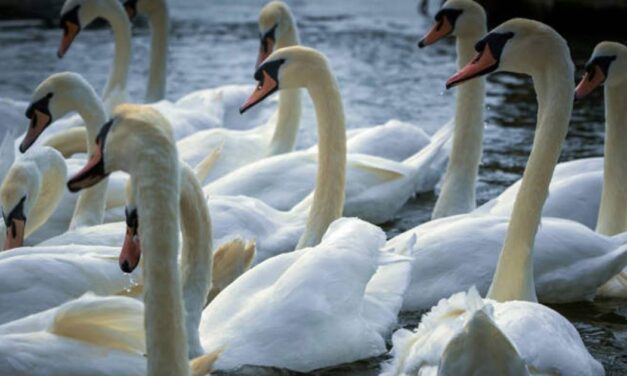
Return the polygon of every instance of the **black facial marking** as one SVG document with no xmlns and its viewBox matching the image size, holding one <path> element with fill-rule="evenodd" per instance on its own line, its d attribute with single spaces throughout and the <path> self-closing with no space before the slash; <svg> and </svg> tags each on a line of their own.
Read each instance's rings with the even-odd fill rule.
<svg viewBox="0 0 627 376">
<path fill-rule="evenodd" d="M 81 5 L 78 5 L 73 8 L 61 16 L 60 23 L 60 27 L 64 30 L 64 34 L 67 34 L 69 32 L 67 28 L 67 22 L 70 22 L 76 25 L 80 28 L 81 26 L 79 20 L 78 13 L 80 6 Z"/>
<path fill-rule="evenodd" d="M 137 14 L 137 6 L 138 0 L 125 0 L 123 4 L 124 8 L 128 10 L 129 8 L 132 12 L 131 15 L 136 16 Z"/>
<path fill-rule="evenodd" d="M 264 77 L 263 72 L 264 71 L 278 83 L 279 83 L 278 76 L 278 72 L 280 67 L 285 61 L 285 59 L 279 59 L 277 60 L 269 61 L 259 66 L 254 75 L 254 79 L 258 81 L 260 86 L 263 86 L 264 81 Z M 277 87 L 278 90 L 278 84 Z"/>
<path fill-rule="evenodd" d="M 270 53 L 269 48 L 268 39 L 275 43 L 275 32 L 278 26 L 278 24 L 276 24 L 264 34 L 260 36 L 261 46 L 263 50 L 264 53 Z"/>
<path fill-rule="evenodd" d="M 53 93 L 48 93 L 47 95 L 40 99 L 35 102 L 31 103 L 26 110 L 25 115 L 27 119 L 32 119 L 34 115 L 34 111 L 37 110 L 48 115 L 51 119 L 52 117 L 49 111 L 49 100 L 53 97 Z"/>
<path fill-rule="evenodd" d="M 508 40 L 514 37 L 514 32 L 499 33 L 493 32 L 487 35 L 475 44 L 475 50 L 480 54 L 479 57 L 482 55 L 486 47 L 489 46 L 493 56 L 497 61 L 497 63 L 476 75 L 481 75 L 489 73 L 497 69 L 500 63 L 501 55 L 505 45 Z"/>
<path fill-rule="evenodd" d="M 139 226 L 137 209 L 136 208 L 132 209 L 129 213 L 128 207 L 125 208 L 125 213 L 126 223 L 127 227 L 133 230 L 132 236 L 133 235 L 137 235 L 138 233 L 138 226 Z"/>
<path fill-rule="evenodd" d="M 3 208 L 2 213 L 4 222 L 7 228 L 11 228 L 12 230 L 13 237 L 17 236 L 15 226 L 13 226 L 13 220 L 21 220 L 26 221 L 26 218 L 24 214 L 24 203 L 26 199 L 26 196 L 24 196 L 8 215 L 8 217 L 5 213 Z"/>
<path fill-rule="evenodd" d="M 596 73 L 595 66 L 598 66 L 606 77 L 608 76 L 609 67 L 614 60 L 616 60 L 616 56 L 614 55 L 612 56 L 599 56 L 592 59 L 585 64 L 585 69 L 588 74 L 588 81 L 592 81 Z"/>
<path fill-rule="evenodd" d="M 454 30 L 456 22 L 458 18 L 463 12 L 463 10 L 447 8 L 446 9 L 442 9 L 435 14 L 435 19 L 438 23 L 437 30 L 439 30 L 442 26 L 444 21 L 444 17 L 446 17 Z"/>
</svg>

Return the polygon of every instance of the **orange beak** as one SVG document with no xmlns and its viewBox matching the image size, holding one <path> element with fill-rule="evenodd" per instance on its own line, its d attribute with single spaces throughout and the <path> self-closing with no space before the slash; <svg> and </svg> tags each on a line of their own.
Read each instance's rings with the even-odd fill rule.
<svg viewBox="0 0 627 376">
<path fill-rule="evenodd" d="M 80 26 L 70 21 L 66 21 L 65 24 L 64 33 L 62 37 L 61 42 L 57 54 L 59 58 L 62 58 L 70 47 L 74 39 L 78 34 L 80 30 Z"/>
<path fill-rule="evenodd" d="M 274 48 L 274 40 L 270 38 L 265 38 L 265 39 L 261 41 L 257 60 L 255 67 L 256 68 L 258 68 L 261 64 L 272 52 Z"/>
<path fill-rule="evenodd" d="M 141 251 L 140 242 L 139 236 L 133 228 L 127 227 L 125 239 L 123 244 L 119 258 L 119 264 L 122 271 L 126 273 L 130 273 L 138 266 L 140 259 L 141 255 Z"/>
<path fill-rule="evenodd" d="M 598 65 L 594 65 L 594 68 L 592 72 L 586 72 L 582 78 L 575 91 L 575 99 L 580 99 L 590 94 L 593 90 L 602 85 L 606 78 L 606 77 L 602 70 Z"/>
<path fill-rule="evenodd" d="M 449 78 L 446 83 L 446 88 L 448 89 L 463 82 L 495 70 L 498 64 L 498 60 L 493 55 L 489 46 L 490 45 L 486 45 L 483 51 L 478 54 L 473 60 L 460 70 Z"/>
<path fill-rule="evenodd" d="M 20 145 L 19 150 L 23 153 L 28 150 L 41 134 L 50 123 L 51 117 L 47 114 L 38 110 L 35 110 L 34 109 L 29 128 L 21 144 Z"/>
<path fill-rule="evenodd" d="M 441 20 L 433 25 L 432 29 L 428 33 L 424 38 L 419 41 L 418 45 L 419 49 L 435 43 L 448 35 L 453 32 L 453 27 L 446 16 L 442 16 Z"/>
<path fill-rule="evenodd" d="M 262 82 L 258 85 L 254 91 L 246 101 L 240 108 L 240 113 L 243 113 L 264 99 L 278 89 L 278 83 L 264 70 L 263 72 L 262 70 L 263 78 Z"/>
<path fill-rule="evenodd" d="M 97 147 L 94 153 L 90 158 L 85 166 L 75 175 L 68 182 L 68 189 L 72 192 L 77 192 L 82 189 L 91 187 L 98 183 L 108 175 L 104 173 L 103 151 L 99 141 L 97 141 Z"/>
<path fill-rule="evenodd" d="M 6 236 L 4 246 L 4 250 L 8 250 L 19 247 L 23 245 L 25 225 L 25 220 L 21 219 L 12 219 L 11 226 L 6 229 Z"/>
</svg>

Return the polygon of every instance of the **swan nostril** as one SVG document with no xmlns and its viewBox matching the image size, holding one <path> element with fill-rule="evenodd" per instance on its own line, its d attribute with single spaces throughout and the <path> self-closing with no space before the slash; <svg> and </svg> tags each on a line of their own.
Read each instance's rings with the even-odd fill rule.
<svg viewBox="0 0 627 376">
<path fill-rule="evenodd" d="M 120 267 L 123 272 L 127 273 L 131 273 L 132 271 L 132 269 L 128 261 L 129 260 L 124 260 L 124 261 L 120 263 Z"/>
</svg>

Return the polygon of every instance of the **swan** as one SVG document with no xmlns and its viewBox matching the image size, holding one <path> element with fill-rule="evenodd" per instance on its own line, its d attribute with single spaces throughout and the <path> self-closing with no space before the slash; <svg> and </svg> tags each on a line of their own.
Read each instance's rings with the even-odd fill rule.
<svg viewBox="0 0 627 376">
<path fill-rule="evenodd" d="M 500 25 L 477 43 L 478 55 L 464 68 L 450 78 L 446 86 L 455 85 L 475 77 L 495 71 L 510 71 L 531 74 L 539 99 L 539 108 L 537 133 L 507 234 L 486 299 L 482 299 L 474 289 L 443 299 L 426 314 L 418 328 L 413 332 L 402 329 L 393 336 L 393 361 L 385 368 L 384 375 L 398 375 L 441 374 L 446 370 L 472 374 L 494 375 L 507 374 L 521 375 L 559 373 L 565 375 L 604 375 L 603 367 L 588 352 L 575 328 L 569 321 L 553 310 L 537 303 L 533 269 L 534 237 L 541 220 L 542 206 L 547 195 L 553 168 L 557 161 L 562 142 L 566 136 L 574 94 L 572 79 L 573 67 L 565 40 L 549 27 L 538 22 L 521 19 L 513 19 Z M 472 343 L 480 342 L 482 337 L 487 340 L 482 347 L 473 347 Z M 538 56 L 544 56 L 542 63 L 538 63 Z M 553 100 L 547 107 L 547 99 Z"/>
<path fill-rule="evenodd" d="M 146 285 L 144 319 L 146 354 L 146 373 L 152 375 L 190 375 L 187 359 L 188 354 L 186 330 L 184 326 L 183 295 L 176 261 L 178 248 L 179 188 L 177 153 L 172 140 L 172 132 L 166 120 L 156 111 L 140 107 L 125 105 L 116 110 L 115 131 L 109 132 L 113 124 L 103 128 L 99 138 L 101 157 L 96 152 L 82 171 L 68 181 L 68 189 L 76 191 L 98 183 L 111 169 L 122 168 L 133 176 L 134 188 L 137 192 L 137 209 L 144 215 L 140 234 L 141 244 L 151 251 L 144 253 L 143 279 Z M 140 137 L 154 145 L 150 150 L 138 149 L 129 152 L 123 141 Z M 100 361 L 92 365 L 83 363 L 82 373 L 97 374 Z M 62 362 L 68 369 L 64 374 L 75 372 L 74 366 L 69 362 Z M 167 177 L 152 173 L 151 171 L 165 172 Z M 16 362 L 8 361 L 9 368 Z M 129 156 L 133 158 L 122 161 Z M 106 138 L 110 141 L 105 144 Z"/>
<path fill-rule="evenodd" d="M 102 126 L 107 122 L 108 118 L 102 103 L 93 89 L 80 75 L 69 72 L 55 73 L 41 82 L 33 92 L 26 114 L 30 121 L 28 129 L 18 149 L 23 153 L 32 147 L 35 142 L 43 133 L 47 133 L 52 124 L 56 126 L 57 120 L 70 112 L 76 111 L 84 121 L 86 132 L 84 138 L 88 154 L 96 152 L 97 148 L 95 144 L 96 137 Z M 123 186 L 125 179 L 120 173 L 113 176 L 114 184 L 108 189 L 109 178 L 80 194 L 70 218 L 57 218 L 64 224 L 69 223 L 69 229 L 100 224 L 104 221 L 106 206 L 119 206 L 123 200 Z"/>
<path fill-rule="evenodd" d="M 432 219 L 467 213 L 475 209 L 476 205 L 476 184 L 482 152 L 482 145 L 484 121 L 485 77 L 482 77 L 459 87 L 456 98 L 455 128 L 453 138 L 453 145 L 450 152 L 448 165 L 436 203 L 432 213 Z M 457 62 L 460 69 L 474 56 L 474 45 L 486 32 L 486 15 L 482 6 L 473 0 L 448 0 L 442 7 L 435 16 L 435 24 L 425 37 L 417 44 L 422 48 L 433 44 L 449 35 L 456 36 Z"/>
<path fill-rule="evenodd" d="M 311 202 L 311 197 L 307 197 L 316 187 L 314 200 L 319 191 L 314 172 L 318 168 L 318 176 L 332 183 L 337 177 L 329 173 L 320 175 L 327 167 L 318 166 L 318 158 L 325 163 L 337 165 L 345 159 L 346 150 L 344 120 L 340 95 L 326 62 L 310 49 L 295 46 L 278 50 L 268 57 L 254 75 L 260 84 L 240 110 L 244 112 L 263 100 L 275 91 L 293 87 L 305 82 L 314 103 L 318 120 L 319 142 L 317 149 L 297 152 L 264 159 L 241 168 L 206 186 L 204 190 L 207 195 L 238 195 L 256 198 L 276 209 L 285 210 L 297 207 L 307 207 Z M 348 154 L 346 168 L 346 198 L 343 215 L 358 217 L 373 223 L 382 223 L 390 219 L 399 208 L 417 192 L 432 190 L 440 173 L 432 173 L 432 165 L 443 153 L 443 146 L 450 135 L 453 126 L 449 123 L 434 135 L 429 145 L 401 163 L 372 156 L 359 154 Z M 291 65 L 304 68 L 298 78 Z M 328 86 L 310 83 L 314 79 L 323 80 Z"/>
<path fill-rule="evenodd" d="M 627 261 L 627 234 L 608 236 L 599 234 L 576 222 L 555 218 L 544 218 L 536 236 L 535 217 L 528 219 L 536 207 L 540 213 L 544 200 L 543 182 L 539 178 L 550 179 L 554 161 L 557 157 L 562 135 L 567 129 L 573 99 L 568 94 L 573 91 L 571 80 L 573 69 L 566 46 L 551 29 L 524 23 L 514 23 L 519 30 L 512 39 L 505 39 L 506 35 L 497 34 L 478 44 L 479 52 L 488 44 L 497 61 L 487 71 L 496 69 L 527 73 L 533 77 L 539 104 L 538 125 L 535 144 L 523 178 L 529 175 L 528 182 L 537 181 L 525 191 L 521 190 L 518 199 L 520 210 L 526 209 L 526 217 L 511 216 L 512 220 L 504 216 L 472 212 L 468 214 L 442 218 L 418 226 L 389 240 L 386 246 L 413 257 L 412 281 L 405 298 L 403 310 L 427 309 L 446 297 L 475 285 L 481 294 L 485 294 L 490 284 L 500 249 L 514 240 L 507 237 L 507 229 L 519 229 L 517 246 L 524 244 L 535 247 L 533 261 L 525 262 L 535 273 L 535 290 L 540 301 L 550 303 L 562 303 L 593 299 L 597 289 L 625 266 Z M 408 239 L 416 237 L 416 252 L 408 254 L 404 247 Z M 524 57 L 513 47 L 527 46 Z M 553 49 L 551 55 L 544 52 Z M 522 237 L 524 229 L 527 238 Z"/>
</svg>

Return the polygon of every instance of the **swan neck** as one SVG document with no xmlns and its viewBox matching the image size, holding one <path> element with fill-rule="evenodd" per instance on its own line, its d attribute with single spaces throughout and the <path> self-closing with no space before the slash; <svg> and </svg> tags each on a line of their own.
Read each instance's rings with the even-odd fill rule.
<svg viewBox="0 0 627 376">
<path fill-rule="evenodd" d="M 202 188 L 192 169 L 183 162 L 180 167 L 181 187 L 180 207 L 182 236 L 183 240 L 181 259 L 182 288 L 186 314 L 186 328 L 190 354 L 190 358 L 201 356 L 203 352 L 199 336 L 199 327 L 202 311 L 211 286 L 212 260 L 212 240 L 211 225 L 208 206 L 203 193 Z"/>
<path fill-rule="evenodd" d="M 286 25 L 285 30 L 280 33 L 279 37 L 276 42 L 275 48 L 274 50 L 300 44 L 300 39 L 298 29 L 294 21 L 293 17 L 291 15 L 286 18 L 285 25 Z"/>
<path fill-rule="evenodd" d="M 126 99 L 127 91 L 127 80 L 130 61 L 131 44 L 130 46 L 131 37 L 130 24 L 124 11 L 120 6 L 119 10 L 115 12 L 113 17 L 107 18 L 110 24 L 114 35 L 114 43 L 115 49 L 113 66 L 108 80 L 102 95 L 103 100 L 107 105 L 110 114 L 115 106 Z"/>
<path fill-rule="evenodd" d="M 485 76 L 459 85 L 456 97 L 456 110 L 454 118 L 455 124 L 452 146 L 442 188 L 434 209 L 433 218 L 443 217 L 470 212 L 476 207 L 476 184 L 482 153 L 482 146 L 484 122 Z M 475 55 L 474 44 L 478 38 L 457 38 L 458 65 L 460 69 Z"/>
<path fill-rule="evenodd" d="M 516 199 L 503 248 L 500 255 L 495 274 L 488 296 L 498 301 L 522 300 L 537 301 L 533 276 L 533 249 L 535 237 L 541 219 L 542 209 L 548 193 L 548 187 L 568 129 L 574 96 L 574 67 L 567 56 L 547 61 L 547 69 L 532 75 L 538 100 L 538 112 L 537 125 L 533 145 Z"/>
<path fill-rule="evenodd" d="M 614 235 L 627 231 L 627 200 L 625 188 L 627 184 L 627 149 L 624 144 L 627 137 L 627 93 L 627 85 L 623 85 L 612 87 L 605 85 L 605 105 L 606 127 L 604 153 L 604 178 L 602 195 L 596 231 L 605 235 Z"/>
<path fill-rule="evenodd" d="M 183 309 L 182 294 L 177 263 L 178 240 L 179 196 L 178 166 L 176 152 L 169 149 L 168 154 L 156 160 L 150 153 L 142 153 L 135 176 L 138 210 L 142 217 L 142 229 L 140 236 L 142 248 L 149 251 L 143 253 L 145 290 L 144 295 L 147 356 L 147 374 L 163 376 L 176 375 L 190 375 L 187 360 L 188 353 Z"/>
<path fill-rule="evenodd" d="M 308 86 L 308 91 L 313 101 L 316 113 L 318 133 L 318 168 L 312 206 L 309 213 L 305 230 L 297 246 L 297 249 L 318 245 L 330 223 L 342 215 L 345 192 L 346 158 L 346 141 L 345 120 L 340 92 L 336 81 L 328 70 L 316 76 L 316 81 Z"/>
<path fill-rule="evenodd" d="M 80 193 L 76 203 L 69 227 L 70 231 L 78 228 L 102 224 L 104 220 L 106 207 L 106 193 L 108 185 L 108 178 L 106 178 L 94 186 L 84 190 Z M 83 118 L 86 129 L 86 143 L 88 154 L 92 155 L 96 148 L 95 141 L 100 130 L 107 120 L 107 116 L 101 101 L 93 94 L 85 93 L 81 98 L 82 100 L 76 101 L 78 114 Z"/>
<path fill-rule="evenodd" d="M 302 108 L 301 103 L 301 97 L 302 93 L 301 89 L 286 89 L 279 92 L 278 114 L 275 129 L 269 147 L 269 156 L 281 154 L 292 151 L 294 148 L 301 117 Z"/>
<path fill-rule="evenodd" d="M 169 39 L 169 11 L 166 5 L 157 9 L 153 10 L 149 15 L 149 21 L 151 30 L 150 61 L 149 73 L 145 101 L 147 103 L 152 103 L 165 99 L 166 89 L 167 62 Z"/>
</svg>

